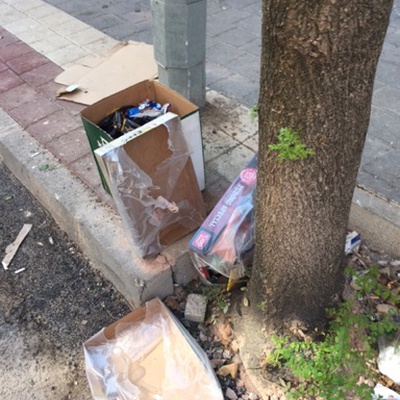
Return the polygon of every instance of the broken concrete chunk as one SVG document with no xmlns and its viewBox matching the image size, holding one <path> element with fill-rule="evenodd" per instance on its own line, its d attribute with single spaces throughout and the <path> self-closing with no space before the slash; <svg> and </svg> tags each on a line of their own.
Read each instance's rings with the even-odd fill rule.
<svg viewBox="0 0 400 400">
<path fill-rule="evenodd" d="M 234 391 L 230 388 L 228 387 L 225 394 L 226 398 L 230 400 L 237 400 L 238 398 L 238 397 Z"/>
<path fill-rule="evenodd" d="M 206 298 L 199 294 L 188 294 L 185 310 L 185 319 L 195 322 L 204 322 L 206 312 L 207 302 Z"/>
</svg>

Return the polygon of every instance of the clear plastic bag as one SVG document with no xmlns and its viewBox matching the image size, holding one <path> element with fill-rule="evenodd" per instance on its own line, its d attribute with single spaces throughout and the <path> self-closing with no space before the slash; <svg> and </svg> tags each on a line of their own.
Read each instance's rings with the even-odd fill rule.
<svg viewBox="0 0 400 400">
<path fill-rule="evenodd" d="M 149 147 L 144 148 L 142 138 L 137 135 L 119 138 L 124 143 L 107 151 L 102 157 L 108 173 L 109 184 L 116 207 L 121 217 L 126 232 L 142 256 L 153 256 L 160 252 L 164 246 L 170 244 L 187 233 L 197 228 L 203 220 L 205 214 L 204 205 L 194 172 L 188 149 L 181 128 L 179 117 L 171 113 L 170 112 L 149 124 L 155 128 L 144 127 L 147 142 Z"/>
<path fill-rule="evenodd" d="M 185 400 L 189 399 L 196 400 L 223 400 L 221 389 L 207 356 L 186 330 L 159 299 L 155 299 L 148 302 L 144 307 L 131 313 L 120 321 L 101 331 L 90 339 L 84 345 L 86 372 L 94 400 Z"/>
<path fill-rule="evenodd" d="M 252 257 L 252 251 L 254 243 L 254 201 L 257 173 L 257 157 L 255 155 L 228 189 L 198 230 L 189 243 L 191 257 L 196 268 L 204 280 L 209 283 L 216 283 L 218 276 L 213 277 L 213 272 L 234 280 L 244 277 L 247 264 Z"/>
</svg>

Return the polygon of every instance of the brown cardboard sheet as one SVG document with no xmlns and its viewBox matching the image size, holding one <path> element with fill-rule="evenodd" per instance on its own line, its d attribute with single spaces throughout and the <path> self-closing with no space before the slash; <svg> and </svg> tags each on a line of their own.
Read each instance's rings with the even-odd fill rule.
<svg viewBox="0 0 400 400">
<path fill-rule="evenodd" d="M 62 94 L 59 98 L 65 100 L 87 105 L 91 105 L 102 99 L 144 80 L 154 78 L 157 74 L 157 66 L 154 59 L 153 46 L 144 43 L 128 41 L 130 42 L 118 44 L 105 58 L 95 57 L 85 59 L 80 63 L 63 72 L 55 78 L 55 82 L 67 86 L 79 84 L 79 89 L 71 93 Z"/>
</svg>

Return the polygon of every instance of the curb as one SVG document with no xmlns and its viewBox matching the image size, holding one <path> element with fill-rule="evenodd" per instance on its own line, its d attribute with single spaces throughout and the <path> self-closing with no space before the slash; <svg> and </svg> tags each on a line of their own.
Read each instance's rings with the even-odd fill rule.
<svg viewBox="0 0 400 400">
<path fill-rule="evenodd" d="M 0 155 L 4 164 L 53 217 L 61 229 L 67 233 L 94 265 L 123 295 L 134 308 L 155 296 L 164 297 L 173 293 L 173 279 L 172 266 L 179 271 L 187 267 L 182 249 L 184 245 L 182 241 L 171 247 L 166 254 L 155 259 L 144 260 L 134 253 L 123 231 L 120 219 L 114 210 L 102 204 L 98 199 L 87 187 L 71 174 L 69 170 L 57 161 L 54 156 L 29 135 L 10 117 L 0 108 Z M 180 278 L 180 283 L 187 283 L 189 276 Z M 44 171 L 37 168 L 42 165 L 49 165 Z"/>
</svg>

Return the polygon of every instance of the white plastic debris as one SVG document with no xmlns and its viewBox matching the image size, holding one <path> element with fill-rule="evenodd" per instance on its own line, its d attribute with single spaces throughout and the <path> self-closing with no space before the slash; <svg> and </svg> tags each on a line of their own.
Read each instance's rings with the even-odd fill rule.
<svg viewBox="0 0 400 400">
<path fill-rule="evenodd" d="M 18 274 L 24 271 L 26 268 L 21 268 L 17 270 L 13 273 L 15 274 Z"/>
<path fill-rule="evenodd" d="M 347 235 L 345 245 L 345 253 L 346 255 L 350 254 L 360 246 L 361 242 L 361 238 L 359 234 L 355 231 L 351 232 Z"/>
<path fill-rule="evenodd" d="M 393 341 L 389 342 L 385 340 L 381 340 L 379 343 L 379 355 L 377 360 L 378 366 L 380 372 L 388 377 L 397 384 L 400 384 L 400 330 Z"/>
<path fill-rule="evenodd" d="M 400 400 L 400 395 L 392 390 L 380 384 L 377 384 L 374 389 L 374 394 L 372 398 L 374 400 L 382 399 L 385 400 Z"/>
<path fill-rule="evenodd" d="M 5 252 L 5 256 L 2 261 L 3 269 L 7 270 L 9 265 L 14 257 L 23 241 L 29 232 L 31 230 L 32 226 L 31 224 L 24 224 L 22 228 L 14 242 L 7 246 Z"/>
</svg>

